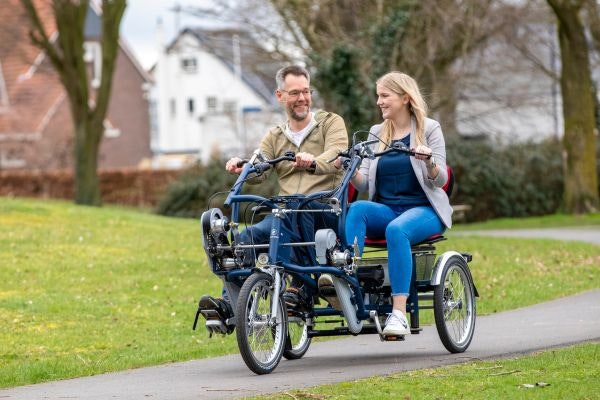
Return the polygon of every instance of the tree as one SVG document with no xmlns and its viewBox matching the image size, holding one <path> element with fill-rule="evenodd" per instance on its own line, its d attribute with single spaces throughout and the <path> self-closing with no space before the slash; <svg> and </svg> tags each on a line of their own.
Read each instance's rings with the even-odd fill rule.
<svg viewBox="0 0 600 400">
<path fill-rule="evenodd" d="M 75 187 L 75 203 L 89 205 L 101 205 L 99 181 L 97 170 L 99 149 L 104 130 L 104 122 L 109 104 L 113 74 L 118 53 L 119 27 L 126 5 L 126 0 L 102 0 L 102 34 L 101 38 L 102 70 L 100 86 L 96 91 L 91 87 L 86 64 L 84 60 L 84 35 L 86 16 L 90 7 L 89 0 L 51 0 L 52 12 L 58 36 L 52 36 L 40 17 L 39 6 L 34 5 L 35 0 L 21 0 L 31 23 L 30 37 L 33 43 L 45 52 L 59 76 L 68 98 L 74 127 Z"/>
<path fill-rule="evenodd" d="M 340 98 L 349 103 L 361 104 L 366 96 L 373 106 L 374 80 L 386 72 L 393 70 L 402 70 L 413 76 L 419 83 L 427 97 L 432 113 L 443 124 L 445 133 L 456 133 L 455 109 L 457 104 L 456 87 L 461 78 L 460 59 L 482 45 L 499 30 L 514 22 L 514 8 L 496 0 L 428 0 L 416 1 L 378 0 L 374 2 L 355 0 L 333 0 L 318 2 L 307 0 L 269 0 L 280 16 L 288 30 L 294 33 L 298 46 L 304 50 L 319 73 L 315 84 L 326 101 L 326 105 L 340 109 Z M 354 69 L 346 82 L 329 82 L 326 78 L 335 76 L 341 64 Z M 354 84 L 360 97 L 347 97 L 345 93 L 338 93 L 337 89 Z M 342 114 L 346 120 L 356 119 L 357 113 Z M 373 121 L 362 120 L 359 126 L 363 128 Z M 377 117 L 377 112 L 366 114 Z"/>
<path fill-rule="evenodd" d="M 369 0 L 238 0 L 234 6 L 228 0 L 214 0 L 210 8 L 201 9 L 189 7 L 182 10 L 202 18 L 219 18 L 226 23 L 233 23 L 244 26 L 283 60 L 306 62 L 315 73 L 314 84 L 327 109 L 334 110 L 342 115 L 351 131 L 365 128 L 377 121 L 379 115 L 374 100 L 374 80 L 384 73 L 393 70 L 402 70 L 412 75 L 421 85 L 434 116 L 440 120 L 446 133 L 455 133 L 456 86 L 460 84 L 461 73 L 459 59 L 481 45 L 499 30 L 515 23 L 515 8 L 498 0 Z"/>
<path fill-rule="evenodd" d="M 562 93 L 564 122 L 563 152 L 564 172 L 564 210 L 569 213 L 584 213 L 597 211 L 599 206 L 598 177 L 596 168 L 595 103 L 595 94 L 590 69 L 589 49 L 582 17 L 585 0 L 546 0 L 556 16 L 558 27 L 558 37 L 560 46 L 562 67 L 560 80 Z M 598 10 L 590 7 L 589 12 Z"/>
</svg>

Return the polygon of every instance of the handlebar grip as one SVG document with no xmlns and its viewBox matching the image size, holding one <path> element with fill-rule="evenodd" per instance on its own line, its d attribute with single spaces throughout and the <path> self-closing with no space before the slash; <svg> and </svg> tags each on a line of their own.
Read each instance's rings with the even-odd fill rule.
<svg viewBox="0 0 600 400">
<path fill-rule="evenodd" d="M 250 160 L 241 160 L 236 163 L 236 167 L 241 168 L 244 164 L 248 162 Z"/>
<path fill-rule="evenodd" d="M 255 166 L 256 173 L 260 174 L 270 169 L 273 166 L 269 163 L 267 162 L 263 162 L 256 165 Z"/>
</svg>

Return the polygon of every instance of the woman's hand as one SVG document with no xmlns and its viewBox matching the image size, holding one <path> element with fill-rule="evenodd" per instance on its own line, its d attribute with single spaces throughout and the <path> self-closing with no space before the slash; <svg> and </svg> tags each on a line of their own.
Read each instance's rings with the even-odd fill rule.
<svg viewBox="0 0 600 400">
<path fill-rule="evenodd" d="M 424 145 L 418 145 L 415 150 L 414 148 L 415 153 L 417 153 L 414 157 L 419 160 L 423 160 L 425 162 L 428 167 L 432 166 L 432 156 L 431 158 L 432 151 L 430 148 Z"/>
<path fill-rule="evenodd" d="M 424 161 L 426 165 L 428 178 L 432 180 L 436 178 L 439 172 L 433 156 L 432 155 L 432 150 L 428 147 L 423 145 L 419 145 L 414 151 L 421 154 L 415 154 L 415 158 Z"/>
</svg>

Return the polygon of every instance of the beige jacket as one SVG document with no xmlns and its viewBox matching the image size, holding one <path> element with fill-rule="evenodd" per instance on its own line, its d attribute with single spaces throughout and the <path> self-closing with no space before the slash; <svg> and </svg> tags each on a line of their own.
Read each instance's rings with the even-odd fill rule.
<svg viewBox="0 0 600 400">
<path fill-rule="evenodd" d="M 296 146 L 285 133 L 285 125 L 276 126 L 269 131 L 261 141 L 260 150 L 265 158 L 270 159 L 282 156 L 286 151 L 305 152 L 314 155 L 316 159 L 316 168 L 314 173 L 306 170 L 293 169 L 293 162 L 284 161 L 277 164 L 275 168 L 279 181 L 280 195 L 303 194 L 308 194 L 320 191 L 334 189 L 341 181 L 343 171 L 335 168 L 328 160 L 335 158 L 337 154 L 348 148 L 348 138 L 346 128 L 343 120 L 339 115 L 318 109 L 315 113 L 316 125 L 308 133 L 300 144 L 300 146 Z M 268 177 L 268 172 L 247 182 L 255 185 Z"/>
</svg>

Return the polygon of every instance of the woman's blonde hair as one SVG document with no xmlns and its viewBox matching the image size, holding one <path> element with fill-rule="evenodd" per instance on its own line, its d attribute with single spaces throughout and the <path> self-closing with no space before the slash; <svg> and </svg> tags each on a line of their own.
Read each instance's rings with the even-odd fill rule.
<svg viewBox="0 0 600 400">
<path fill-rule="evenodd" d="M 416 123 L 416 141 L 417 145 L 426 144 L 424 134 L 424 126 L 427 115 L 427 105 L 422 96 L 417 83 L 413 78 L 406 74 L 397 71 L 393 71 L 384 75 L 377 80 L 376 84 L 384 87 L 401 96 L 407 93 L 410 99 L 408 108 L 410 113 L 415 117 Z M 393 126 L 391 120 L 385 120 L 383 124 L 380 137 L 386 144 L 390 144 L 393 133 Z M 381 142 L 382 149 L 386 146 Z"/>
</svg>

